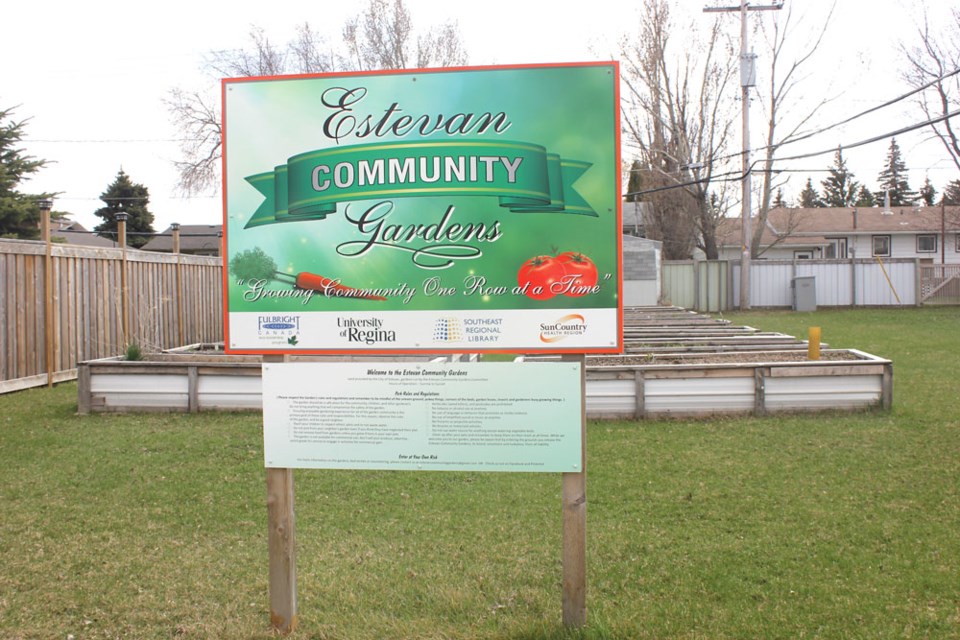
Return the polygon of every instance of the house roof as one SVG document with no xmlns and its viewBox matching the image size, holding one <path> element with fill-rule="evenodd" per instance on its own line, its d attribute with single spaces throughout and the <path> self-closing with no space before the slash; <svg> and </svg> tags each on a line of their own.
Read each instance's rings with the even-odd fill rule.
<svg viewBox="0 0 960 640">
<path fill-rule="evenodd" d="M 794 246 L 818 246 L 826 244 L 828 237 L 859 235 L 937 233 L 945 226 L 948 233 L 960 232 L 960 206 L 949 206 L 944 208 L 934 207 L 893 207 L 888 210 L 881 207 L 864 208 L 860 207 L 834 208 L 778 208 L 771 210 L 761 241 L 763 245 L 768 245 L 780 238 L 780 244 Z M 741 222 L 740 218 L 723 218 L 718 228 L 718 241 L 723 246 L 740 246 Z M 755 217 L 752 224 L 758 223 Z"/>
<path fill-rule="evenodd" d="M 222 225 L 180 225 L 180 249 L 183 253 L 218 251 L 221 243 L 221 237 Z M 173 252 L 173 229 L 169 227 L 160 234 L 153 237 L 142 249 L 150 251 Z"/>
<path fill-rule="evenodd" d="M 73 245 L 101 247 L 113 247 L 117 245 L 113 240 L 99 236 L 93 232 L 88 230 L 78 222 L 65 218 L 53 218 L 51 222 L 50 234 L 53 241 Z"/>
</svg>

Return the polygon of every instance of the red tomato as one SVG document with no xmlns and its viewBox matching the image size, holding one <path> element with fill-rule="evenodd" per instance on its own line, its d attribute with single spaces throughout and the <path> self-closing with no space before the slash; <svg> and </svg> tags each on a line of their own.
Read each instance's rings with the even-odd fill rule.
<svg viewBox="0 0 960 640">
<path fill-rule="evenodd" d="M 566 276 L 575 276 L 564 289 L 565 295 L 577 297 L 587 294 L 598 282 L 598 271 L 594 262 L 582 253 L 570 251 L 557 255 L 556 260 L 562 264 Z"/>
<path fill-rule="evenodd" d="M 557 293 L 551 290 L 552 285 L 561 281 L 564 275 L 564 267 L 557 259 L 550 256 L 540 255 L 532 258 L 524 262 L 518 270 L 518 285 L 525 290 L 525 295 L 533 299 L 544 300 L 554 297 Z"/>
</svg>

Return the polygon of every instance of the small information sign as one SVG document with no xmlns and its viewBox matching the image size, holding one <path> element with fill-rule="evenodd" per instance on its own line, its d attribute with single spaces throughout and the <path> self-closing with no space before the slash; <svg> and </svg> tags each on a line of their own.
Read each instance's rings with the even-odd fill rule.
<svg viewBox="0 0 960 640">
<path fill-rule="evenodd" d="M 263 394 L 265 457 L 266 467 L 289 468 L 568 472 L 581 472 L 581 365 L 573 362 L 554 363 L 338 363 L 283 363 L 263 365 Z"/>
</svg>

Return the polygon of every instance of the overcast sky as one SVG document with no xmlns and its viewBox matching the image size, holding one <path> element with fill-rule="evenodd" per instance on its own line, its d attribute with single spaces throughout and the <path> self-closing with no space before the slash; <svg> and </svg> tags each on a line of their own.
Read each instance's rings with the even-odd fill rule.
<svg viewBox="0 0 960 640">
<path fill-rule="evenodd" d="M 177 135 L 162 100 L 173 87 L 199 88 L 210 82 L 199 72 L 205 52 L 247 46 L 251 25 L 261 26 L 275 43 L 284 44 L 304 20 L 335 39 L 345 19 L 359 10 L 360 2 L 311 1 L 210 3 L 180 0 L 152 3 L 93 0 L 83 3 L 16 2 L 4 9 L 4 32 L 0 42 L 0 108 L 16 107 L 15 118 L 29 120 L 23 145 L 29 154 L 52 163 L 20 188 L 24 192 L 61 191 L 54 205 L 90 228 L 99 221 L 92 213 L 103 204 L 98 198 L 122 167 L 132 180 L 148 187 L 158 232 L 171 223 L 216 224 L 223 218 L 219 194 L 182 199 L 175 194 L 176 173 L 171 164 L 179 155 Z M 416 28 L 456 19 L 473 65 L 587 61 L 616 57 L 617 43 L 625 30 L 635 30 L 637 0 L 487 0 L 481 3 L 438 3 L 434 0 L 407 0 Z M 838 0 L 826 42 L 806 81 L 810 96 L 826 88 L 838 98 L 817 119 L 820 127 L 838 121 L 906 91 L 899 78 L 898 42 L 915 32 L 915 3 L 898 0 Z M 802 150 L 830 149 L 891 131 L 920 120 L 905 103 L 811 140 Z M 898 137 L 915 190 L 928 174 L 938 190 L 956 176 L 942 148 L 922 132 Z M 885 141 L 845 153 L 857 178 L 874 189 L 889 143 Z M 833 158 L 830 154 L 798 162 L 787 195 L 794 197 L 809 174 L 818 186 Z M 831 0 L 787 0 L 811 27 L 823 22 Z M 706 24 L 715 16 L 701 13 L 704 6 L 733 5 L 737 2 L 675 0 L 677 11 Z M 754 132 L 762 132 L 762 113 L 755 107 L 752 115 Z M 951 4 L 945 0 L 930 0 L 934 10 L 943 11 Z M 732 29 L 736 29 L 737 16 L 729 15 Z"/>
</svg>

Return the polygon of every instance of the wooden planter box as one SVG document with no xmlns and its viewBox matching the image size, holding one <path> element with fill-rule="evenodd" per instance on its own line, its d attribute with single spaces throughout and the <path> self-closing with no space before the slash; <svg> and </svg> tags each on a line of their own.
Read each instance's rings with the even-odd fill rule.
<svg viewBox="0 0 960 640">
<path fill-rule="evenodd" d="M 150 356 L 150 360 L 134 361 L 111 358 L 83 362 L 78 365 L 78 413 L 144 411 L 192 412 L 212 410 L 262 410 L 261 356 L 249 356 L 177 353 Z M 320 356 L 294 356 L 291 361 L 384 361 L 396 360 L 425 362 L 433 358 L 423 357 Z"/>
<path fill-rule="evenodd" d="M 588 417 L 598 419 L 640 419 L 652 417 L 698 417 L 722 414 L 757 414 L 834 410 L 856 410 L 872 407 L 891 408 L 893 392 L 892 362 L 857 350 L 842 350 L 856 359 L 808 361 L 805 353 L 789 352 L 797 358 L 764 362 L 763 353 L 741 354 L 743 362 L 710 364 L 647 364 L 586 367 L 587 390 L 586 407 Z"/>
</svg>

